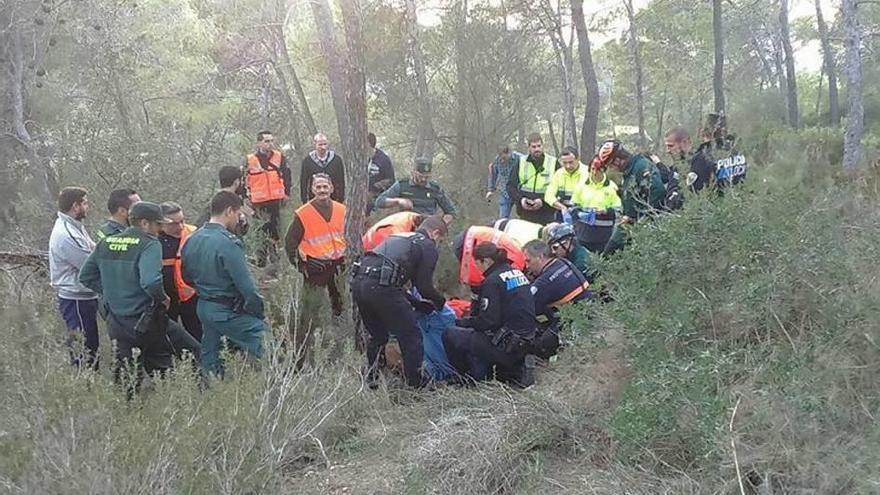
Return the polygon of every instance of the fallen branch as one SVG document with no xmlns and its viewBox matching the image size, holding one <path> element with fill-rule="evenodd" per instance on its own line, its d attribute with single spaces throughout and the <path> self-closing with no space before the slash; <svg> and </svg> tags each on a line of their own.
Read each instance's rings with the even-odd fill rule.
<svg viewBox="0 0 880 495">
<path fill-rule="evenodd" d="M 44 269 L 48 267 L 48 255 L 45 253 L 24 253 L 4 252 L 0 251 L 0 264 L 7 265 L 15 268 L 26 267 L 40 268 Z"/>
<path fill-rule="evenodd" d="M 746 494 L 743 483 L 741 469 L 738 460 L 737 451 L 735 442 L 734 423 L 737 410 L 741 400 L 741 396 L 737 401 L 732 411 L 729 425 L 729 429 L 731 436 L 730 441 L 732 449 L 734 463 L 736 471 L 741 495 L 745 495 Z"/>
</svg>

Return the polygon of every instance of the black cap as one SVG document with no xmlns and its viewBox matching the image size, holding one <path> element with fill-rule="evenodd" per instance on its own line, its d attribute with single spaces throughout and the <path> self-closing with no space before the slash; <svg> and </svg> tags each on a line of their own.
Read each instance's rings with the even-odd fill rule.
<svg viewBox="0 0 880 495">
<path fill-rule="evenodd" d="M 133 220 L 147 220 L 165 224 L 173 222 L 164 216 L 160 207 L 160 206 L 154 203 L 145 201 L 141 201 L 133 204 L 129 210 L 129 218 Z"/>
<path fill-rule="evenodd" d="M 432 162 L 429 158 L 423 157 L 417 157 L 414 161 L 415 169 L 417 172 L 425 174 L 432 172 Z"/>
</svg>

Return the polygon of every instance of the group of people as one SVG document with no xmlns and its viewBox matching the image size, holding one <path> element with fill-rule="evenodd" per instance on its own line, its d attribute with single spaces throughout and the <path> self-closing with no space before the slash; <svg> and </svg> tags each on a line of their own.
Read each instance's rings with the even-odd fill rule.
<svg viewBox="0 0 880 495">
<path fill-rule="evenodd" d="M 175 202 L 144 202 L 132 188 L 113 191 L 108 200 L 109 218 L 92 241 L 82 222 L 90 209 L 87 190 L 68 186 L 58 196 L 58 216 L 50 238 L 50 271 L 61 314 L 71 336 L 82 336 L 81 352 L 71 352 L 75 364 L 97 366 L 98 314 L 105 320 L 116 349 L 114 369 L 118 372 L 133 361 L 141 374 L 167 370 L 176 356 L 197 359 L 206 375 L 223 375 L 222 344 L 254 361 L 261 359 L 266 326 L 264 302 L 249 271 L 242 240 L 255 222 L 265 235 L 258 250 L 257 265 L 266 264 L 281 239 L 281 214 L 292 187 L 290 170 L 270 131 L 258 132 L 255 152 L 247 156 L 243 167 L 226 166 L 219 170 L 220 189 L 194 224 L 186 223 L 183 208 Z M 626 236 L 618 235 L 625 227 L 673 206 L 677 192 L 668 167 L 647 155 L 630 153 L 616 140 L 605 141 L 587 166 L 582 163 L 575 148 L 564 148 L 558 159 L 544 153 L 541 135 L 529 135 L 527 155 L 502 148 L 490 168 L 489 198 L 499 194 L 499 221 L 465 228 L 453 241 L 461 282 L 471 287 L 475 297 L 441 339 L 454 377 L 480 380 L 493 376 L 525 387 L 533 383 L 533 360 L 554 356 L 559 348 L 560 306 L 590 298 L 590 256 L 620 249 Z M 363 237 L 364 255 L 351 263 L 351 293 L 368 334 L 366 376 L 371 385 L 378 378 L 389 336 L 394 334 L 400 347 L 406 383 L 417 388 L 430 381 L 424 370 L 420 317 L 447 308 L 447 297 L 434 286 L 433 276 L 440 254 L 438 249 L 457 213 L 442 187 L 431 180 L 432 161 L 416 157 L 409 178 L 395 179 L 391 159 L 376 147 L 375 135 L 368 135 L 374 154 L 368 166 L 370 199 L 367 210 L 394 208 L 401 210 L 377 221 Z M 283 246 L 290 261 L 304 276 L 306 290 L 327 290 L 331 308 L 311 308 L 299 318 L 306 321 L 320 312 L 342 313 L 343 301 L 337 278 L 345 259 L 345 170 L 341 157 L 328 147 L 327 138 L 320 133 L 313 138 L 314 149 L 301 161 L 300 206 L 295 209 Z M 721 116 L 713 125 L 710 139 L 690 154 L 687 130 L 673 127 L 666 135 L 666 150 L 678 161 L 689 160 L 688 185 L 695 191 L 713 182 L 720 189 L 743 178 L 746 161 L 737 157 Z M 605 173 L 607 166 L 624 172 L 620 188 Z M 731 152 L 730 158 L 714 159 L 719 148 Z M 301 324 L 298 331 L 311 332 L 313 326 Z M 294 343 L 301 346 L 307 336 L 299 336 Z M 514 208 L 520 218 L 509 218 Z"/>
</svg>

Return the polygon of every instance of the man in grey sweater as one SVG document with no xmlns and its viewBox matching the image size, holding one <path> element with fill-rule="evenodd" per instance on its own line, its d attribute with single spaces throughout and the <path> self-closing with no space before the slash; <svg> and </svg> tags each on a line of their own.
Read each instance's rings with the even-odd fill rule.
<svg viewBox="0 0 880 495">
<path fill-rule="evenodd" d="M 69 332 L 67 341 L 71 351 L 72 364 L 97 367 L 97 352 L 99 345 L 97 321 L 98 295 L 79 283 L 79 273 L 88 256 L 96 247 L 81 221 L 86 217 L 89 206 L 86 190 L 78 187 L 68 187 L 63 189 L 59 195 L 58 202 L 59 211 L 49 241 L 49 262 L 51 285 L 56 291 L 59 311 Z"/>
</svg>

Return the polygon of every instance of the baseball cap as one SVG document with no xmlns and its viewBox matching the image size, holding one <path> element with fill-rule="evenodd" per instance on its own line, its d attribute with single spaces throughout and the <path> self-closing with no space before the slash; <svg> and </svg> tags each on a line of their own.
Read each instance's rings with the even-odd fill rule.
<svg viewBox="0 0 880 495">
<path fill-rule="evenodd" d="M 432 172 L 432 162 L 429 158 L 421 157 L 417 157 L 414 161 L 415 166 L 415 170 L 420 173 L 426 174 Z"/>
<path fill-rule="evenodd" d="M 173 222 L 163 215 L 162 211 L 159 205 L 151 202 L 141 201 L 133 204 L 129 210 L 129 219 L 134 220 L 140 220 L 140 219 L 152 221 L 164 224 L 171 223 Z"/>
</svg>

